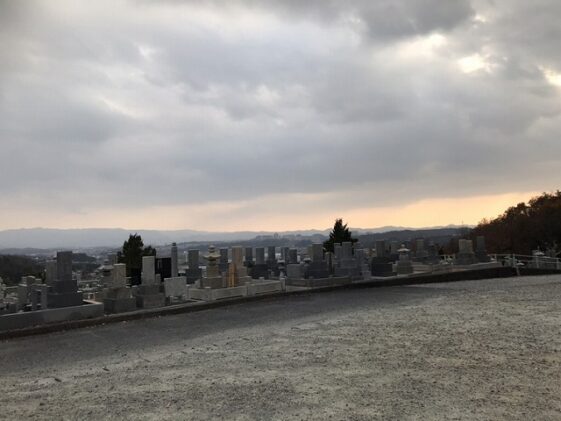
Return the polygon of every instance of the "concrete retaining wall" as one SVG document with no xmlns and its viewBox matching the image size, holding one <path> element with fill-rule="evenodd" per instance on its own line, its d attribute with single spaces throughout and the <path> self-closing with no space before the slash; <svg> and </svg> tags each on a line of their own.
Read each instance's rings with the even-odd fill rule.
<svg viewBox="0 0 561 421">
<path fill-rule="evenodd" d="M 312 279 L 314 278 L 306 279 L 287 279 L 285 284 L 292 286 L 315 288 L 330 287 L 347 285 L 351 284 L 351 277 L 331 277 L 329 278 L 324 278 Z"/>
<path fill-rule="evenodd" d="M 76 320 L 95 318 L 103 316 L 104 307 L 102 303 L 92 302 L 85 301 L 85 305 L 52 309 L 48 309 L 35 311 L 16 313 L 0 316 L 0 331 L 6 331 L 18 329 L 22 329 L 35 326 Z"/>
</svg>

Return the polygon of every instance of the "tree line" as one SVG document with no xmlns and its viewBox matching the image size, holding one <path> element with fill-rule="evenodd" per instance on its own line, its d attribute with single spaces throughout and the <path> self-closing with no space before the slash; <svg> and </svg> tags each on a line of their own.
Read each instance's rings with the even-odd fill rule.
<svg viewBox="0 0 561 421">
<path fill-rule="evenodd" d="M 488 220 L 484 219 L 471 231 L 470 236 L 474 238 L 479 235 L 484 235 L 488 252 L 495 253 L 512 253 L 529 255 L 534 250 L 550 251 L 558 255 L 561 247 L 561 193 L 558 189 L 555 193 L 544 193 L 531 199 L 527 203 L 523 202 L 509 208 L 495 219 Z"/>
</svg>

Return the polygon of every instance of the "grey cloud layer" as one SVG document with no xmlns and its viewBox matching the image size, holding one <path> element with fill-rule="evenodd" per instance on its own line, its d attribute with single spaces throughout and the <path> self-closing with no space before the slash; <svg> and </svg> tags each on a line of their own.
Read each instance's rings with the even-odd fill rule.
<svg viewBox="0 0 561 421">
<path fill-rule="evenodd" d="M 561 7 L 557 1 L 477 1 L 268 1 L 227 2 L 100 2 L 0 2 L 0 34 L 5 48 L 0 49 L 0 195 L 18 204 L 39 206 L 46 201 L 65 209 L 181 204 L 255 199 L 274 193 L 329 193 L 323 206 L 336 206 L 341 194 L 361 206 L 401 203 L 422 198 L 555 188 L 561 180 L 557 170 L 561 149 L 558 134 L 561 127 L 561 88 L 548 83 L 543 69 L 561 73 L 561 60 L 556 52 Z M 463 74 L 457 60 L 478 54 L 488 67 Z"/>
</svg>

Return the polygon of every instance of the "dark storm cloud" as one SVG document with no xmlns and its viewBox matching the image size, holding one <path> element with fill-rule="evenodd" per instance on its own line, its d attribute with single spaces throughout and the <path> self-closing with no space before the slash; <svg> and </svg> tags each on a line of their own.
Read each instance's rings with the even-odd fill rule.
<svg viewBox="0 0 561 421">
<path fill-rule="evenodd" d="M 358 206 L 387 205 L 434 197 L 448 197 L 555 188 L 561 180 L 554 168 L 561 153 L 561 144 L 556 137 L 561 125 L 560 87 L 555 85 L 555 75 L 561 73 L 561 63 L 556 47 L 560 34 L 561 7 L 557 1 L 539 1 L 532 5 L 522 1 L 434 1 L 238 1 L 230 2 L 207 1 L 135 2 L 0 2 L 0 32 L 4 46 L 0 51 L 0 146 L 1 195 L 22 206 L 42 206 L 46 202 L 61 209 L 194 204 L 207 202 L 255 200 L 272 194 L 325 193 L 324 206 L 336 208 L 341 197 Z"/>
</svg>

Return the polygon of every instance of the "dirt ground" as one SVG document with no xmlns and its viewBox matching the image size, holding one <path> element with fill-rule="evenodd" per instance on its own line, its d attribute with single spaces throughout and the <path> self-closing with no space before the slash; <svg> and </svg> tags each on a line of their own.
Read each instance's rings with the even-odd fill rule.
<svg viewBox="0 0 561 421">
<path fill-rule="evenodd" d="M 342 291 L 267 300 L 200 312 L 110 325 L 0 342 L 0 418 L 9 420 L 26 419 L 106 419 L 157 420 L 169 419 L 354 420 L 386 419 L 409 420 L 502 420 L 561 420 L 561 276 L 540 277 Z"/>
</svg>

